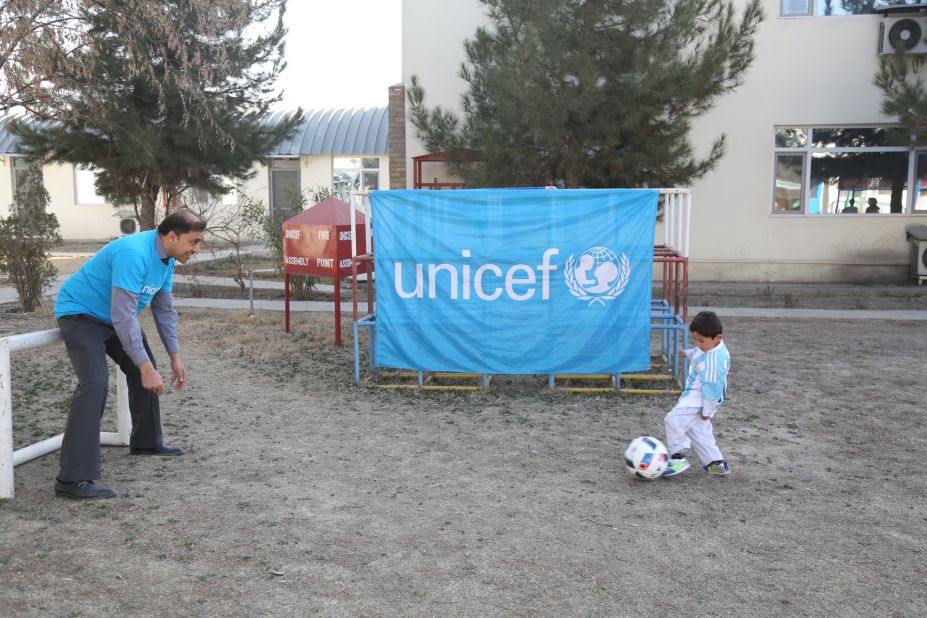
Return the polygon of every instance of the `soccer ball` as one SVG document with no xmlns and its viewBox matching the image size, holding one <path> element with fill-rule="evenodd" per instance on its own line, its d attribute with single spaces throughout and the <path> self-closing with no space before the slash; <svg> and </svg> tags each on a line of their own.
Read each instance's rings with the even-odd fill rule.
<svg viewBox="0 0 927 618">
<path fill-rule="evenodd" d="M 634 439 L 625 450 L 625 462 L 629 471 L 639 478 L 647 480 L 659 478 L 667 468 L 668 462 L 668 450 L 660 440 L 647 436 L 643 436 Z"/>
</svg>

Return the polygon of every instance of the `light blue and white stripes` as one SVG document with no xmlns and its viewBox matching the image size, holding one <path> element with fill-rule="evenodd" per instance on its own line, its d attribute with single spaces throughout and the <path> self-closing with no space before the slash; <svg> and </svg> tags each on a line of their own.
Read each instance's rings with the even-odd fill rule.
<svg viewBox="0 0 927 618">
<path fill-rule="evenodd" d="M 731 364 L 730 354 L 723 341 L 706 353 L 695 347 L 689 355 L 690 364 L 685 387 L 679 402 L 691 402 L 696 399 L 716 401 L 720 404 L 724 399 L 727 386 L 727 378 Z"/>
</svg>

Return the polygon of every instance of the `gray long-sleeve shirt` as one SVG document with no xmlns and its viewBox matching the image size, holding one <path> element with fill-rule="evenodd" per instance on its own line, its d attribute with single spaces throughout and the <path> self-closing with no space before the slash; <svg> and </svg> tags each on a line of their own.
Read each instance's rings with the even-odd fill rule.
<svg viewBox="0 0 927 618">
<path fill-rule="evenodd" d="M 141 328 L 137 318 L 138 295 L 118 287 L 111 287 L 111 317 L 115 331 L 125 351 L 136 365 L 151 361 L 143 345 Z M 156 328 L 169 355 L 180 351 L 179 341 L 177 335 L 178 316 L 173 306 L 172 293 L 160 291 L 154 295 L 150 305 Z M 156 235 L 155 248 L 162 261 L 166 261 L 168 257 L 160 237 Z"/>
<path fill-rule="evenodd" d="M 138 295 L 117 287 L 112 287 L 111 313 L 114 328 L 125 351 L 136 365 L 151 361 L 142 342 L 142 331 L 136 315 L 138 303 Z M 171 293 L 160 291 L 154 296 L 150 305 L 154 321 L 160 337 L 168 353 L 170 354 L 181 351 L 177 334 L 178 317 L 173 306 Z"/>
</svg>

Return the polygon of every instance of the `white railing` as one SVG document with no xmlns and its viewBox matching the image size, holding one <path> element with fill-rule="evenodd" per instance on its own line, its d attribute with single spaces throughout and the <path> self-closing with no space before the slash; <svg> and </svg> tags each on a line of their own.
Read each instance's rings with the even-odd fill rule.
<svg viewBox="0 0 927 618">
<path fill-rule="evenodd" d="M 690 226 L 692 201 L 691 189 L 681 189 L 659 189 L 660 193 L 664 200 L 664 244 L 668 247 L 679 252 L 682 257 L 689 257 Z"/>
<path fill-rule="evenodd" d="M 14 451 L 13 447 L 12 424 L 13 411 L 12 406 L 11 353 L 51 345 L 62 340 L 59 329 L 51 329 L 0 338 L 0 499 L 12 499 L 14 491 L 14 467 L 60 449 L 64 434 L 58 435 Z M 128 446 L 131 430 L 131 417 L 129 411 L 128 391 L 125 376 L 121 371 L 117 371 L 117 432 L 100 432 L 101 444 L 111 446 Z"/>
<path fill-rule="evenodd" d="M 691 190 L 687 188 L 660 188 L 659 192 L 664 201 L 664 245 L 669 248 L 678 252 L 681 257 L 689 257 L 690 229 L 692 202 Z M 372 230 L 369 191 L 352 191 L 349 195 L 352 256 L 356 256 L 356 228 L 354 212 L 359 209 L 364 215 L 367 253 L 371 253 L 371 234 Z"/>
<path fill-rule="evenodd" d="M 368 191 L 351 191 L 349 194 L 350 218 L 351 240 L 351 254 L 352 258 L 358 255 L 357 251 L 355 211 L 360 210 L 363 215 L 365 227 L 365 247 L 367 253 L 371 253 L 371 236 L 372 232 L 371 219 L 371 209 Z"/>
</svg>

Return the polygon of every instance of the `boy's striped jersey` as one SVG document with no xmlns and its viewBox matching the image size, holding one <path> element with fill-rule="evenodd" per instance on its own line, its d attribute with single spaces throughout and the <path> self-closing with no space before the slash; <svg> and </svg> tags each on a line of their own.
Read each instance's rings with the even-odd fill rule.
<svg viewBox="0 0 927 618">
<path fill-rule="evenodd" d="M 684 389 L 679 400 L 679 404 L 691 407 L 702 407 L 704 400 L 717 401 L 719 405 L 724 399 L 727 386 L 727 378 L 731 364 L 730 354 L 724 342 L 722 341 L 706 353 L 696 347 L 685 351 L 689 359 L 689 369 Z"/>
</svg>

